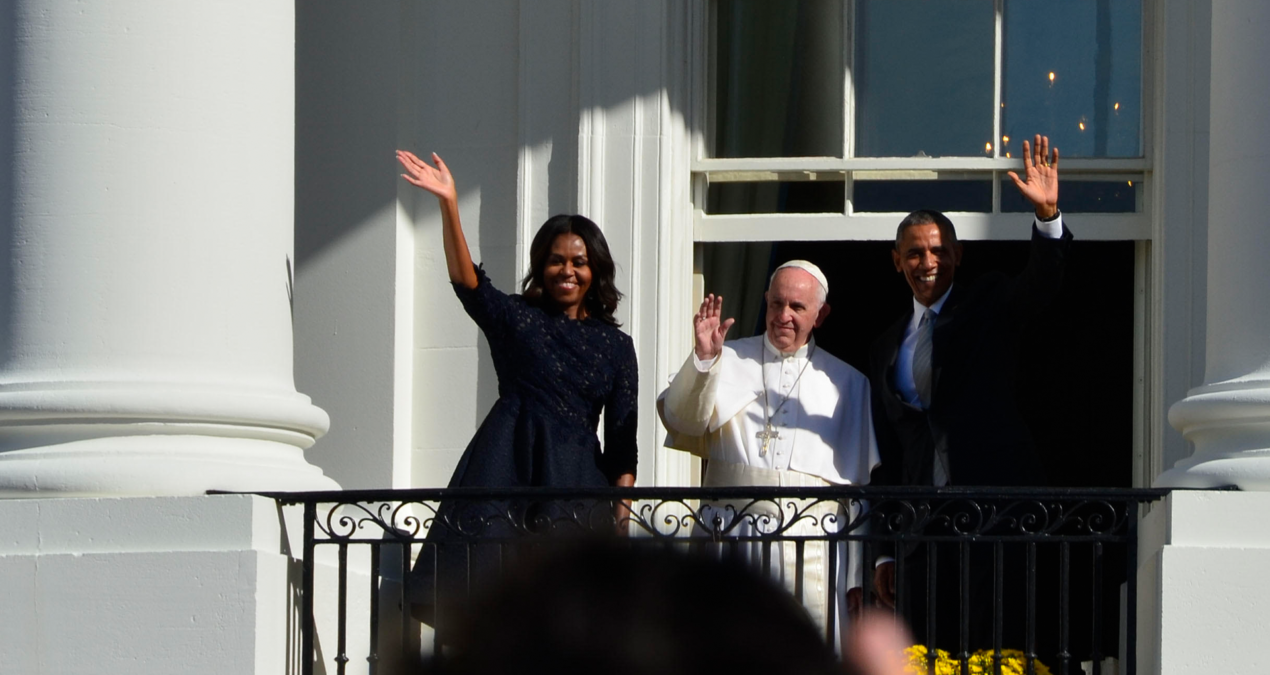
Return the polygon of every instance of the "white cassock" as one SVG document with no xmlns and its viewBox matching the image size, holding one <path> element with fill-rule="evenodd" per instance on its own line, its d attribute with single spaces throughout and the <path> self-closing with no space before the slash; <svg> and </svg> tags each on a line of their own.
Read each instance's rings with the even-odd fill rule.
<svg viewBox="0 0 1270 675">
<path fill-rule="evenodd" d="M 815 348 L 814 341 L 794 352 L 783 355 L 763 335 L 725 342 L 721 355 L 706 363 L 691 355 L 658 400 L 658 410 L 669 431 L 666 446 L 688 451 L 709 459 L 704 484 L 709 487 L 740 486 L 801 487 L 868 483 L 870 472 L 879 462 L 870 410 L 870 385 L 866 376 L 834 356 Z M 727 535 L 747 536 L 774 530 L 792 514 L 789 504 L 758 503 L 737 514 L 749 501 L 702 506 L 703 517 L 720 518 Z M 828 547 L 822 543 L 804 545 L 802 602 L 822 630 L 828 625 L 830 610 L 826 575 Z M 808 511 L 817 520 L 805 519 L 783 534 L 802 536 L 837 532 L 859 513 L 856 504 L 848 515 L 834 504 L 820 504 Z M 849 560 L 835 569 L 837 597 L 862 584 L 858 546 L 852 544 L 850 555 L 840 547 L 838 561 Z M 771 554 L 771 573 L 794 592 L 796 547 L 789 543 Z M 846 603 L 836 601 L 839 610 L 831 612 L 842 626 Z M 761 556 L 761 545 L 754 546 L 751 555 Z M 734 526 L 729 522 L 734 516 L 741 520 Z"/>
</svg>

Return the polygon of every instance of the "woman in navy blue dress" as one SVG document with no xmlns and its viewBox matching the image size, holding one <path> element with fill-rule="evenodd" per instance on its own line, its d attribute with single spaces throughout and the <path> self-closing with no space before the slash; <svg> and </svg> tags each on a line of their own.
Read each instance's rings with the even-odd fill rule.
<svg viewBox="0 0 1270 675">
<path fill-rule="evenodd" d="M 454 181 L 444 162 L 434 152 L 431 166 L 406 150 L 396 153 L 407 181 L 437 196 L 442 213 L 443 241 L 449 277 L 464 308 L 487 337 L 498 379 L 499 398 L 462 454 L 448 487 L 575 487 L 633 486 L 636 466 L 637 368 L 632 339 L 620 330 L 613 315 L 621 296 L 614 283 L 615 265 L 600 229 L 586 217 L 561 215 L 550 218 L 536 234 L 530 248 L 530 270 L 523 280 L 521 295 L 508 295 L 494 288 L 482 270 L 473 265 L 461 227 Z M 427 620 L 452 591 L 465 596 L 468 569 L 482 566 L 458 545 L 462 560 L 447 561 L 446 546 L 438 545 L 435 556 L 421 554 L 413 574 L 411 598 L 419 617 Z M 439 544 L 452 538 L 456 517 L 448 503 L 441 506 L 427 540 Z M 605 422 L 603 453 L 596 431 L 602 410 Z"/>
</svg>

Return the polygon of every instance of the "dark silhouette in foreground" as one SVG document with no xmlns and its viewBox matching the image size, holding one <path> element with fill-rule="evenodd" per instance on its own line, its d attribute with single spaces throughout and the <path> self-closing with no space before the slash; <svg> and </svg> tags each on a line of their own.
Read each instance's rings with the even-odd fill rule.
<svg viewBox="0 0 1270 675">
<path fill-rule="evenodd" d="M 432 672 L 478 675 L 513 673 L 603 673 L 607 675 L 683 675 L 718 672 L 733 675 L 829 674 L 845 671 L 800 604 L 782 589 L 739 564 L 720 563 L 667 550 L 619 543 L 578 545 L 534 555 L 521 561 L 498 588 L 475 604 L 443 663 L 430 664 Z M 849 641 L 848 650 L 862 650 L 857 670 L 860 675 L 896 675 L 904 670 L 898 654 L 908 643 L 895 623 L 884 617 L 867 617 Z"/>
</svg>

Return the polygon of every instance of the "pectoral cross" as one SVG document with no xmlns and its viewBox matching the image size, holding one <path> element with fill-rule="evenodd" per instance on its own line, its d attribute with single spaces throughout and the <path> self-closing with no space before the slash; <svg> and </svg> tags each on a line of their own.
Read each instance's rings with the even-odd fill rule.
<svg viewBox="0 0 1270 675">
<path fill-rule="evenodd" d="M 765 425 L 763 430 L 756 433 L 756 439 L 763 441 L 760 450 L 760 456 L 766 456 L 771 441 L 780 439 L 781 437 L 778 432 L 769 421 Z"/>
</svg>

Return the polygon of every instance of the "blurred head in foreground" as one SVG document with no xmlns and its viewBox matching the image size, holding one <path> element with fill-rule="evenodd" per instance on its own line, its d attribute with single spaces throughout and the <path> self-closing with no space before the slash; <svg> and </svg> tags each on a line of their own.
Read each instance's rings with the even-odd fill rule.
<svg viewBox="0 0 1270 675">
<path fill-rule="evenodd" d="M 475 606 L 444 671 L 476 675 L 522 673 L 602 673 L 608 675 L 664 675 L 713 673 L 773 675 L 839 673 L 843 670 L 801 606 L 788 593 L 739 565 L 720 563 L 649 547 L 593 544 L 548 553 L 518 564 L 505 583 Z"/>
</svg>

